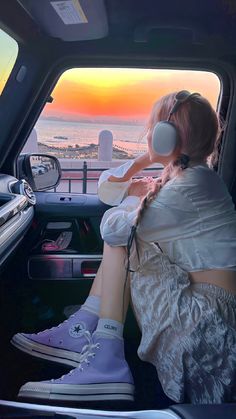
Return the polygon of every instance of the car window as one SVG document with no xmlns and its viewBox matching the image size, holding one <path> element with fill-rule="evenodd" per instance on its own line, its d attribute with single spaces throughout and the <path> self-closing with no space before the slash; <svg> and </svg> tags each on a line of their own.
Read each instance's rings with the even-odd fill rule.
<svg viewBox="0 0 236 419">
<path fill-rule="evenodd" d="M 2 30 L 0 28 L 0 49 L 1 53 L 0 66 L 0 94 L 1 94 L 3 90 L 10 75 L 16 60 L 18 53 L 18 45 L 16 41 Z"/>
<path fill-rule="evenodd" d="M 100 172 L 95 172 L 96 168 L 104 169 L 112 166 L 119 165 L 124 161 L 131 159 L 146 151 L 147 147 L 145 132 L 145 125 L 153 103 L 165 94 L 184 89 L 200 93 L 207 97 L 215 109 L 220 93 L 220 80 L 214 73 L 202 71 L 158 69 L 104 68 L 77 68 L 66 71 L 59 80 L 52 94 L 53 103 L 47 103 L 25 147 L 22 152 L 37 152 L 54 155 L 59 158 L 65 179 L 61 182 L 60 186 L 65 191 L 84 192 L 82 180 L 75 183 L 76 169 L 84 176 L 85 171 L 90 170 L 90 177 L 86 172 L 86 178 L 99 176 Z M 89 184 L 85 191 L 96 193 L 96 183 L 94 178 Z"/>
</svg>

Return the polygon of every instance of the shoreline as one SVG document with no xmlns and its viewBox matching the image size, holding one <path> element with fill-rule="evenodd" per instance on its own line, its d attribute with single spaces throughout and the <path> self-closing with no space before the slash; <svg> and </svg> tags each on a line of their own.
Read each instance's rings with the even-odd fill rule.
<svg viewBox="0 0 236 419">
<path fill-rule="evenodd" d="M 38 144 L 39 152 L 43 154 L 51 154 L 58 158 L 90 159 L 98 160 L 98 145 L 91 143 L 85 146 L 81 146 L 77 144 L 74 146 L 70 144 L 66 147 L 61 147 L 50 145 L 45 144 L 39 141 Z M 114 146 L 113 147 L 112 159 L 119 159 L 124 160 L 129 159 L 133 159 L 134 155 L 125 151 L 121 150 Z"/>
</svg>

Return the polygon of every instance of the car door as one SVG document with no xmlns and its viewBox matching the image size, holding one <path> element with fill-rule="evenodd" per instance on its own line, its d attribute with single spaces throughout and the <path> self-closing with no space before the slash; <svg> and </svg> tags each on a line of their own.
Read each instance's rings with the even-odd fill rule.
<svg viewBox="0 0 236 419">
<path fill-rule="evenodd" d="M 57 192 L 53 193 L 47 192 L 36 192 L 36 198 L 34 227 L 38 233 L 34 239 L 28 261 L 28 275 L 31 280 L 69 280 L 78 279 L 82 280 L 95 275 L 101 260 L 103 246 L 99 230 L 101 218 L 106 208 L 104 204 L 100 202 L 97 196 L 78 194 Z"/>
<path fill-rule="evenodd" d="M 102 217 L 108 206 L 101 202 L 96 194 L 88 194 L 56 191 L 56 187 L 52 182 L 52 177 L 50 169 L 39 174 L 35 167 L 47 166 L 49 168 L 51 163 L 61 165 L 54 157 L 42 155 L 23 155 L 18 158 L 18 176 L 27 180 L 33 186 L 35 199 L 34 206 L 34 218 L 22 248 L 24 263 L 24 267 L 22 275 L 27 288 L 29 283 L 34 284 L 31 288 L 37 287 L 40 296 L 42 292 L 45 303 L 51 306 L 52 302 L 58 305 L 58 292 L 55 292 L 55 288 L 60 287 L 64 290 L 62 294 L 62 301 L 61 316 L 72 312 L 64 310 L 67 302 L 77 305 L 83 303 L 89 291 L 92 281 L 96 274 L 102 258 L 103 244 L 99 228 Z M 41 185 L 37 191 L 36 184 Z M 31 160 L 34 165 L 27 164 Z M 77 289 L 75 297 L 73 289 Z"/>
</svg>

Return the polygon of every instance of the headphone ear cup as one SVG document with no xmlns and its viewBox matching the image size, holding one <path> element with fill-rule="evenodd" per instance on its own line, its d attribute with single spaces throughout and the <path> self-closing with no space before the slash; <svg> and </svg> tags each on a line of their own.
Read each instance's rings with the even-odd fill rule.
<svg viewBox="0 0 236 419">
<path fill-rule="evenodd" d="M 167 156 L 171 155 L 174 151 L 178 143 L 178 133 L 176 128 L 175 125 L 170 122 L 166 121 L 161 121 L 156 124 L 153 130 L 152 137 L 152 147 L 155 153 L 156 152 L 158 155 L 163 156 Z"/>
</svg>

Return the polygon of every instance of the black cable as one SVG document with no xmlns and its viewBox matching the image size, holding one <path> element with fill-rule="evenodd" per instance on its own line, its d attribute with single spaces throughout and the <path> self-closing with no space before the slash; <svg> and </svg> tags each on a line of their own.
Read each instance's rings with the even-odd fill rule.
<svg viewBox="0 0 236 419">
<path fill-rule="evenodd" d="M 124 322 L 124 315 L 125 297 L 125 292 L 126 286 L 128 279 L 129 273 L 134 271 L 130 269 L 130 257 L 131 249 L 136 232 L 137 227 L 138 226 L 134 225 L 131 227 L 131 231 L 130 234 L 128 238 L 127 249 L 127 259 L 126 274 L 124 282 L 123 295 L 123 299 L 122 297 L 123 302 L 122 309 L 122 319 Z"/>
</svg>

